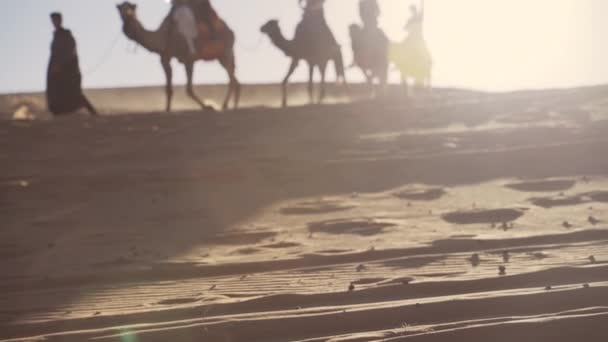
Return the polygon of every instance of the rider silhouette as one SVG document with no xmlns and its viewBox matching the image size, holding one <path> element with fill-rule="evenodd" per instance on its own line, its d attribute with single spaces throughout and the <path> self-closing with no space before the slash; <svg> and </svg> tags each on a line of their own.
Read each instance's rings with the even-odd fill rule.
<svg viewBox="0 0 608 342">
<path fill-rule="evenodd" d="M 169 34 L 170 36 L 175 28 L 184 38 L 191 55 L 196 55 L 201 46 L 201 32 L 199 27 L 199 23 L 203 23 L 208 32 L 208 36 L 205 35 L 202 40 L 214 40 L 217 36 L 217 30 L 216 26 L 218 22 L 218 17 L 211 5 L 209 0 L 172 0 L 172 6 L 170 14 L 170 18 L 172 18 Z"/>
<path fill-rule="evenodd" d="M 304 11 L 301 23 L 298 26 L 296 30 L 297 31 L 296 36 L 305 37 L 306 41 L 311 43 L 318 42 L 318 36 L 324 37 L 326 39 L 325 43 L 329 46 L 338 46 L 337 42 L 327 23 L 325 16 L 324 9 L 325 0 L 298 0 L 298 3 Z"/>
<path fill-rule="evenodd" d="M 361 19 L 365 27 L 378 27 L 378 19 L 380 15 L 380 9 L 377 0 L 360 0 L 359 5 L 359 11 Z"/>
</svg>

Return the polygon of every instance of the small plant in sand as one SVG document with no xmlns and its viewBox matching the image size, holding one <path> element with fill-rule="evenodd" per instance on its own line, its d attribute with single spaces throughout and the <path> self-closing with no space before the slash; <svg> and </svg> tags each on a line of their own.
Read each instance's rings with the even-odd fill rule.
<svg viewBox="0 0 608 342">
<path fill-rule="evenodd" d="M 479 266 L 480 262 L 480 259 L 479 254 L 475 253 L 468 259 L 473 267 L 475 267 Z"/>
<path fill-rule="evenodd" d="M 509 251 L 503 251 L 502 255 L 503 261 L 503 262 L 508 263 L 510 260 L 510 255 Z"/>
<path fill-rule="evenodd" d="M 600 223 L 600 221 L 596 218 L 592 216 L 589 216 L 588 218 L 588 222 L 593 225 L 596 225 Z"/>
</svg>

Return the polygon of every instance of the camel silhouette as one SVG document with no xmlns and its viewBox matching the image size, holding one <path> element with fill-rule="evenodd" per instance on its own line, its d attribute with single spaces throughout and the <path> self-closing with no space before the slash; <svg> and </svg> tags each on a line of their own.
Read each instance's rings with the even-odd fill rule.
<svg viewBox="0 0 608 342">
<path fill-rule="evenodd" d="M 187 94 L 204 109 L 214 109 L 206 104 L 193 91 L 193 81 L 194 63 L 199 60 L 212 61 L 217 59 L 229 75 L 229 87 L 223 105 L 223 110 L 228 108 L 230 100 L 234 99 L 234 108 L 238 107 L 240 96 L 240 84 L 235 75 L 236 68 L 234 50 L 235 35 L 233 31 L 221 20 L 221 29 L 216 40 L 207 39 L 204 43 L 198 54 L 193 56 L 184 37 L 173 27 L 172 18 L 170 14 L 164 19 L 160 27 L 155 31 L 146 30 L 137 18 L 136 5 L 127 1 L 117 5 L 123 24 L 123 32 L 129 38 L 142 46 L 149 51 L 160 55 L 161 62 L 166 78 L 166 111 L 171 111 L 173 92 L 172 77 L 173 73 L 170 61 L 175 58 L 184 65 L 187 77 Z"/>
<path fill-rule="evenodd" d="M 411 6 L 412 16 L 406 26 L 408 34 L 402 42 L 389 44 L 389 61 L 395 65 L 401 73 L 402 84 L 408 93 L 408 79 L 413 79 L 415 86 L 427 89 L 431 89 L 431 77 L 433 65 L 433 61 L 430 51 L 424 38 L 423 26 L 424 18 L 424 1 L 422 1 L 420 10 L 417 10 L 415 6 Z"/>
<path fill-rule="evenodd" d="M 358 67 L 364 75 L 367 83 L 371 89 L 375 80 L 378 80 L 380 87 L 380 93 L 386 89 L 388 74 L 389 60 L 388 56 L 389 46 L 389 41 L 384 32 L 379 27 L 367 27 L 356 24 L 351 24 L 349 30 L 352 44 L 353 56 L 353 61 L 352 66 Z"/>
<path fill-rule="evenodd" d="M 292 59 L 288 72 L 282 83 L 282 103 L 283 107 L 287 106 L 287 85 L 291 76 L 299 64 L 302 59 L 308 64 L 309 68 L 308 94 L 310 103 L 314 103 L 313 88 L 314 74 L 315 68 L 319 69 L 321 76 L 320 95 L 319 93 L 318 103 L 322 103 L 326 93 L 325 85 L 327 65 L 329 61 L 333 61 L 336 71 L 337 79 L 346 84 L 343 59 L 340 46 L 331 39 L 327 37 L 311 35 L 306 33 L 311 31 L 302 26 L 307 24 L 302 21 L 298 26 L 294 40 L 289 40 L 285 38 L 281 31 L 278 20 L 270 20 L 261 27 L 261 32 L 268 35 L 273 44 L 287 56 Z"/>
</svg>

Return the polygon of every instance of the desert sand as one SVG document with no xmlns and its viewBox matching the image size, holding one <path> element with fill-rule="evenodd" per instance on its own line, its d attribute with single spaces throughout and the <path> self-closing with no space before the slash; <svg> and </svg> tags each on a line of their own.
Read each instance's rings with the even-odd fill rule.
<svg viewBox="0 0 608 342">
<path fill-rule="evenodd" d="M 106 115 L 10 120 L 19 96 L 4 97 L 6 119 L 0 122 L 0 340 L 5 341 L 358 341 L 608 341 L 608 86 L 495 94 L 437 89 L 432 95 L 409 99 L 339 103 L 281 109 L 244 99 L 249 109 L 212 113 L 186 109 L 170 115 L 152 110 L 162 107 L 162 97 L 143 96 L 139 107 L 130 90 L 100 92 L 91 97 Z M 249 91 L 251 100 L 273 87 Z M 40 102 L 40 95 L 28 95 L 30 103 Z"/>
</svg>

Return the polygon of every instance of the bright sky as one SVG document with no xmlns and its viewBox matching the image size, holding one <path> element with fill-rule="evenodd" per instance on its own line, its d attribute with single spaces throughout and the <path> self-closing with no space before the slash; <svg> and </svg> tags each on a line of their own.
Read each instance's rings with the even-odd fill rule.
<svg viewBox="0 0 608 342">
<path fill-rule="evenodd" d="M 434 83 L 440 86 L 453 86 L 489 90 L 574 86 L 590 84 L 608 83 L 608 40 L 603 34 L 608 33 L 608 0 L 426 0 L 427 8 L 426 35 L 435 60 Z M 115 5 L 119 0 L 5 0 L 0 2 L 0 41 L 2 48 L 0 55 L 0 93 L 43 90 L 44 86 L 52 29 L 48 15 L 51 11 L 61 11 L 64 15 L 65 26 L 72 30 L 78 42 L 85 87 L 113 87 L 163 84 L 164 77 L 157 57 L 140 48 L 133 52 L 133 47 L 120 32 L 121 25 Z M 301 13 L 296 0 L 212 0 L 217 10 L 237 33 L 237 55 L 240 79 L 244 82 L 278 82 L 285 74 L 289 61 L 264 38 L 258 46 L 260 37 L 259 28 L 267 19 L 278 18 L 286 35 L 290 38 Z M 327 16 L 329 23 L 343 47 L 347 65 L 351 61 L 347 26 L 357 20 L 357 0 L 327 0 Z M 383 12 L 381 24 L 392 40 L 400 40 L 404 34 L 402 29 L 409 13 L 407 7 L 418 0 L 380 0 Z M 148 29 L 155 29 L 170 9 L 165 0 L 139 0 L 139 18 Z M 225 81 L 225 74 L 216 63 L 197 63 L 196 83 L 216 83 Z M 119 41 L 106 59 L 104 54 L 119 34 Z M 304 80 L 306 72 L 302 66 L 293 80 Z M 183 82 L 183 71 L 177 70 L 176 82 Z M 357 79 L 359 75 L 356 70 L 350 70 L 349 79 Z"/>
</svg>

